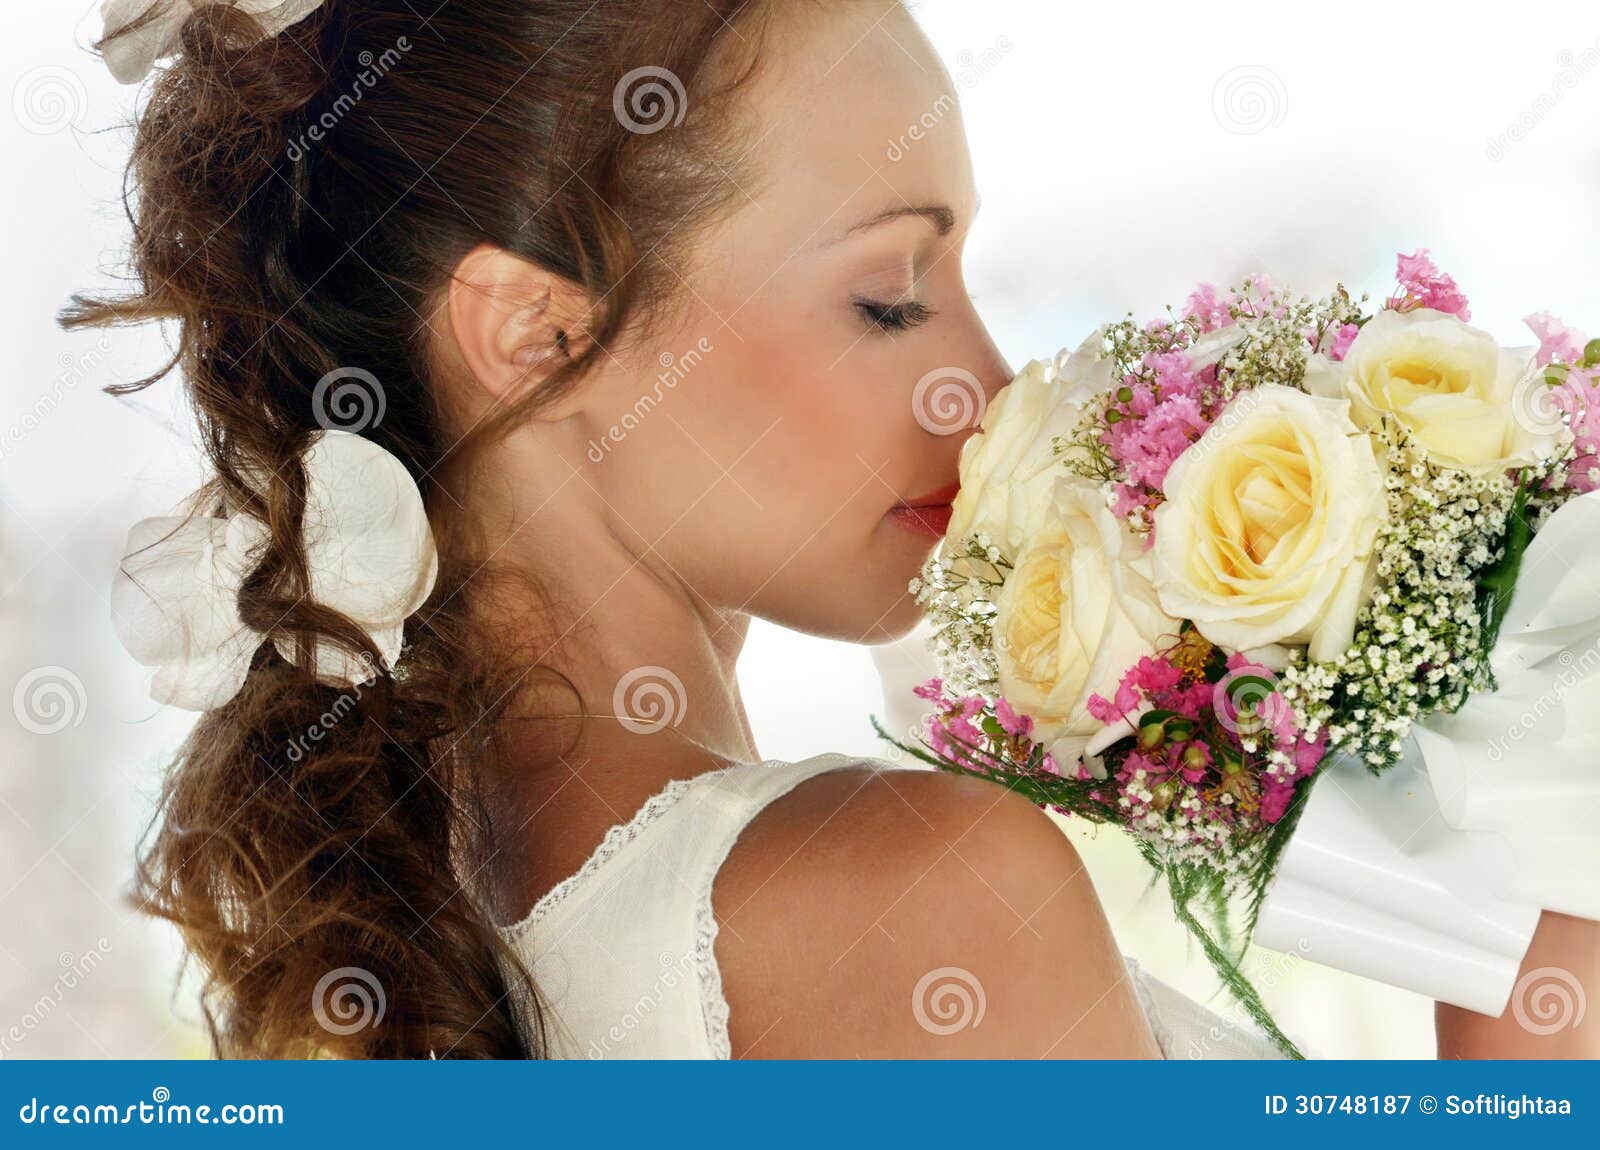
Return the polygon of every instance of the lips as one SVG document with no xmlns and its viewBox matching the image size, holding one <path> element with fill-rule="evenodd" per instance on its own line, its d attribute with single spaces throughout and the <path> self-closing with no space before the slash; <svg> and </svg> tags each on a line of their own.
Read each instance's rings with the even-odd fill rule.
<svg viewBox="0 0 1600 1150">
<path fill-rule="evenodd" d="M 952 513 L 952 502 L 959 492 L 959 483 L 954 483 L 938 490 L 900 503 L 888 512 L 888 518 L 899 525 L 915 533 L 933 538 L 942 538 L 947 532 Z"/>
<path fill-rule="evenodd" d="M 960 484 L 957 482 L 923 496 L 914 498 L 903 501 L 899 506 L 915 508 L 926 507 L 933 507 L 951 504 L 960 491 Z"/>
<path fill-rule="evenodd" d="M 899 525 L 919 534 L 938 539 L 946 535 L 952 514 L 952 507 L 948 504 L 933 506 L 919 507 L 897 506 L 888 513 L 888 517 Z"/>
</svg>

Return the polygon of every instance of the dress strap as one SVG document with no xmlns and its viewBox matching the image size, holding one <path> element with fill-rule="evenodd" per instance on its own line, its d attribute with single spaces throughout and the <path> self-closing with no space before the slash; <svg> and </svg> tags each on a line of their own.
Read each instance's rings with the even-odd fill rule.
<svg viewBox="0 0 1600 1150">
<path fill-rule="evenodd" d="M 896 769 L 894 763 L 838 753 L 830 753 L 791 763 L 755 764 L 716 775 L 692 797 L 721 808 L 721 818 L 705 821 L 718 829 L 715 837 L 706 839 L 696 861 L 696 874 L 687 877 L 694 886 L 695 963 L 710 1055 L 719 1059 L 730 1059 L 729 1010 L 714 949 L 719 927 L 712 907 L 712 893 L 716 877 L 742 832 L 761 811 L 804 781 L 832 771 L 860 765 L 882 770 Z"/>
</svg>

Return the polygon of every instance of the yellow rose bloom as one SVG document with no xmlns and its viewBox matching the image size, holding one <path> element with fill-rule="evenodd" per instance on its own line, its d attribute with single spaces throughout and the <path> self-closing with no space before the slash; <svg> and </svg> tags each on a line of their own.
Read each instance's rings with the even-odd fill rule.
<svg viewBox="0 0 1600 1150">
<path fill-rule="evenodd" d="M 1370 595 L 1370 570 L 1375 540 L 1386 516 L 1382 469 L 1372 440 L 1351 421 L 1348 400 L 1312 396 L 1293 388 L 1268 384 L 1242 393 L 1171 467 L 1164 484 L 1165 502 L 1154 511 L 1154 584 L 1164 611 L 1189 620 L 1213 643 L 1235 650 L 1273 645 L 1307 645 L 1311 660 L 1334 659 L 1350 645 L 1358 612 Z"/>
</svg>

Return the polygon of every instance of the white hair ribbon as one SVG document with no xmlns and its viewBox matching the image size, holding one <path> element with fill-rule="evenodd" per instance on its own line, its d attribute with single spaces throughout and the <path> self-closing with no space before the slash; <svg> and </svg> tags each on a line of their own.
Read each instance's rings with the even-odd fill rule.
<svg viewBox="0 0 1600 1150">
<path fill-rule="evenodd" d="M 114 78 L 122 84 L 138 83 L 151 71 L 157 61 L 178 52 L 182 25 L 196 9 L 224 0 L 103 0 L 101 11 L 105 43 L 103 56 Z M 225 0 L 231 6 L 256 19 L 268 37 L 276 36 L 320 7 L 325 0 Z M 139 27 L 125 34 L 118 34 L 141 20 Z"/>
<path fill-rule="evenodd" d="M 226 519 L 204 516 L 152 518 L 135 524 L 112 590 L 111 605 L 117 636 L 137 661 L 156 670 L 150 694 L 157 701 L 200 712 L 222 705 L 240 690 L 264 635 L 249 628 L 239 617 L 237 601 L 242 581 L 255 566 L 268 535 L 266 525 L 250 516 L 236 515 Z M 378 445 L 347 432 L 328 431 L 309 449 L 303 461 L 308 481 L 303 534 L 313 602 L 340 612 L 365 629 L 391 670 L 400 655 L 404 622 L 428 599 L 437 575 L 437 554 L 419 490 L 401 461 Z M 376 671 L 340 648 L 323 643 L 314 654 L 315 674 L 320 681 L 341 687 L 368 681 Z M 274 639 L 285 659 L 296 657 L 291 638 Z"/>
</svg>

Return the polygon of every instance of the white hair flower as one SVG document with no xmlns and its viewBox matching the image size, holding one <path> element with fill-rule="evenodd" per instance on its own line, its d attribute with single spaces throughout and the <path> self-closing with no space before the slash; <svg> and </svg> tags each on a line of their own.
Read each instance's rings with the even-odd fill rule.
<svg viewBox="0 0 1600 1150">
<path fill-rule="evenodd" d="M 265 636 L 244 624 L 236 606 L 242 581 L 255 566 L 268 535 L 267 526 L 251 516 L 236 515 L 226 519 L 206 516 L 152 518 L 135 525 L 111 592 L 113 620 L 119 639 L 138 662 L 156 669 L 150 693 L 156 701 L 200 712 L 218 707 L 236 695 Z M 309 598 L 350 618 L 370 635 L 389 669 L 400 655 L 404 622 L 428 599 L 437 575 L 437 554 L 419 490 L 400 460 L 371 441 L 346 432 L 328 431 L 306 453 L 307 496 L 304 517 L 304 545 L 311 578 Z M 370 680 L 375 670 L 339 647 L 321 645 L 314 654 L 318 681 L 342 687 Z M 286 659 L 296 657 L 292 640 L 279 636 L 274 642 Z"/>
<path fill-rule="evenodd" d="M 199 7 L 225 1 L 238 10 L 255 18 L 269 37 L 277 35 L 321 7 L 324 0 L 102 0 L 101 13 L 103 22 L 104 58 L 115 79 L 122 84 L 138 83 L 149 73 L 157 61 L 177 52 L 182 25 Z"/>
</svg>

